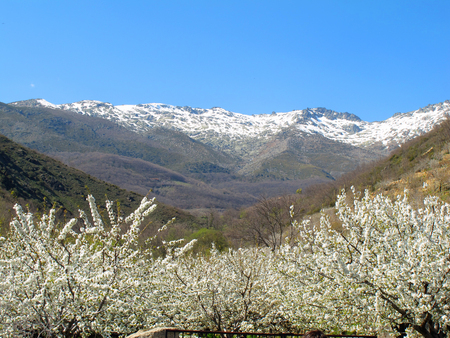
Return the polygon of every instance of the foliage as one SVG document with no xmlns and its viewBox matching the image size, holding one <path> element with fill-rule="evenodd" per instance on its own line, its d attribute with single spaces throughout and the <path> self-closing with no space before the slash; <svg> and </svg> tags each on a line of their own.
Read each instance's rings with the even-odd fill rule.
<svg viewBox="0 0 450 338">
<path fill-rule="evenodd" d="M 201 229 L 192 234 L 187 238 L 188 240 L 192 239 L 196 239 L 195 245 L 193 247 L 193 253 L 207 254 L 210 250 L 213 245 L 220 253 L 229 247 L 229 243 L 221 231 L 214 229 L 201 228 Z"/>
</svg>

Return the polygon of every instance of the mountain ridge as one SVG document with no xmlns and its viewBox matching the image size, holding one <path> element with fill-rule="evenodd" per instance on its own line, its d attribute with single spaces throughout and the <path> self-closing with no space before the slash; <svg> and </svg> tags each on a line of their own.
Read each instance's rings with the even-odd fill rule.
<svg viewBox="0 0 450 338">
<path fill-rule="evenodd" d="M 56 105 L 42 99 L 13 102 L 12 105 L 24 105 L 48 107 L 70 111 L 82 114 L 104 118 L 115 122 L 130 130 L 137 132 L 143 132 L 156 127 L 162 127 L 179 131 L 195 139 L 231 154 L 239 156 L 253 156 L 254 150 L 241 146 L 246 143 L 253 142 L 265 144 L 265 140 L 291 127 L 308 135 L 319 134 L 332 140 L 375 151 L 385 155 L 400 144 L 431 130 L 434 125 L 444 119 L 445 115 L 450 113 L 450 104 L 449 100 L 405 113 L 397 113 L 384 121 L 368 122 L 362 120 L 354 114 L 336 112 L 325 108 L 309 108 L 287 112 L 275 112 L 271 114 L 247 115 L 232 112 L 216 107 L 208 109 L 174 106 L 165 104 L 155 103 L 132 105 L 117 105 L 91 100 L 86 100 L 73 103 Z"/>
</svg>

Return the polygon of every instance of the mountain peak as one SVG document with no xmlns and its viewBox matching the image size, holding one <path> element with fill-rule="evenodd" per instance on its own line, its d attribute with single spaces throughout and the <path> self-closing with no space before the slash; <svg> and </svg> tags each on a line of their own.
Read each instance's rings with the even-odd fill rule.
<svg viewBox="0 0 450 338">
<path fill-rule="evenodd" d="M 352 121 L 358 121 L 358 122 L 362 121 L 359 117 L 353 114 L 351 114 L 347 112 L 342 113 L 327 109 L 328 108 L 319 107 L 317 108 L 307 108 L 303 110 L 301 110 L 303 116 L 311 118 L 318 119 L 321 117 L 324 117 L 330 120 L 335 120 L 340 119 Z"/>
<path fill-rule="evenodd" d="M 55 105 L 49 102 L 44 99 L 40 98 L 36 99 L 32 99 L 20 101 L 18 101 L 10 103 L 9 104 L 17 106 L 30 107 L 44 107 L 57 108 L 57 105 Z"/>
</svg>

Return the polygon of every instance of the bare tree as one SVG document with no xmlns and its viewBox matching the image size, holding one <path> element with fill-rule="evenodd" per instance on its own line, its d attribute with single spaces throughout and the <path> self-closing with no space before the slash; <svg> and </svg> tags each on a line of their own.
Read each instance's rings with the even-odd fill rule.
<svg viewBox="0 0 450 338">
<path fill-rule="evenodd" d="M 290 206 L 294 204 L 295 200 L 294 196 L 286 196 L 288 195 L 270 199 L 265 197 L 260 198 L 258 203 L 249 209 L 245 216 L 245 224 L 246 222 L 248 236 L 258 245 L 268 247 L 274 250 L 285 242 L 285 238 L 291 234 L 289 230 L 291 226 L 290 210 Z"/>
</svg>

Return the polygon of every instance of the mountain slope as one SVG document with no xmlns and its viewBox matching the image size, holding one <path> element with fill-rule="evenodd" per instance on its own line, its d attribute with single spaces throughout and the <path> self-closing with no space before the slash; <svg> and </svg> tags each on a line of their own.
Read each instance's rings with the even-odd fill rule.
<svg viewBox="0 0 450 338">
<path fill-rule="evenodd" d="M 139 135 L 124 128 L 108 120 L 97 118 L 92 118 L 57 109 L 20 107 L 0 103 L 0 133 L 36 150 L 43 152 L 73 151 L 82 152 L 99 151 L 138 158 L 169 167 L 174 166 L 180 166 L 180 163 L 187 162 L 209 161 L 213 163 L 227 165 L 232 162 L 227 155 L 218 152 L 176 131 L 162 131 L 158 129 L 154 129 L 144 135 Z M 165 137 L 162 141 L 157 138 Z"/>
<path fill-rule="evenodd" d="M 301 199 L 298 199 L 296 209 L 303 213 L 312 214 L 323 208 L 333 207 L 337 194 L 343 189 L 348 189 L 352 186 L 361 192 L 367 189 L 374 194 L 382 193 L 393 198 L 403 194 L 406 189 L 411 199 L 420 206 L 425 196 L 430 195 L 438 196 L 446 202 L 450 202 L 450 119 L 446 119 L 435 127 L 429 132 L 407 142 L 387 156 L 347 174 L 334 181 L 318 185 L 312 185 L 304 189 Z"/>
<path fill-rule="evenodd" d="M 116 155 L 96 152 L 88 153 L 58 152 L 50 155 L 73 167 L 89 173 L 100 179 L 117 185 L 123 188 L 143 195 L 147 194 L 151 197 L 156 197 L 158 201 L 184 209 L 212 208 L 216 209 L 237 208 L 255 203 L 257 198 L 249 194 L 238 191 L 231 192 L 227 187 L 214 188 L 203 182 L 158 165 L 138 159 Z"/>
<path fill-rule="evenodd" d="M 79 207 L 88 211 L 88 205 L 84 198 L 91 192 L 95 197 L 102 199 L 107 195 L 109 199 L 120 201 L 122 211 L 129 212 L 139 205 L 142 196 L 135 193 L 126 191 L 115 186 L 101 181 L 76 169 L 69 167 L 56 160 L 20 145 L 0 135 L 0 194 L 1 198 L 10 208 L 15 201 L 27 202 L 32 209 L 42 209 L 45 203 L 47 207 L 54 205 L 68 211 L 70 215 L 77 215 Z"/>
<path fill-rule="evenodd" d="M 372 148 L 384 152 L 391 150 L 404 142 L 428 131 L 438 122 L 443 120 L 444 116 L 450 112 L 450 101 L 435 104 L 407 113 L 399 113 L 384 121 L 378 122 L 364 122 L 355 115 L 347 113 L 339 113 L 323 108 L 310 108 L 283 113 L 264 114 L 251 116 L 230 112 L 220 108 L 202 109 L 187 107 L 181 107 L 155 103 L 135 105 L 124 105 L 114 106 L 110 104 L 97 101 L 82 101 L 68 104 L 54 105 L 42 99 L 17 102 L 12 104 L 19 105 L 30 105 L 57 108 L 91 116 L 96 116 L 111 120 L 131 130 L 141 132 L 158 126 L 180 131 L 196 139 L 220 149 L 242 156 L 252 155 L 252 150 L 242 145 L 250 142 L 263 143 L 265 139 L 275 135 L 287 128 L 294 127 L 299 131 L 310 135 L 319 134 L 329 139 L 365 148 Z"/>
<path fill-rule="evenodd" d="M 148 165 L 161 165 L 179 171 L 181 176 L 186 175 L 193 177 L 189 185 L 180 185 L 175 179 L 164 188 L 158 196 L 167 203 L 183 207 L 190 207 L 182 201 L 195 201 L 191 196 L 197 196 L 206 202 L 204 206 L 225 208 L 253 202 L 253 197 L 234 192 L 235 198 L 213 188 L 205 189 L 204 183 L 200 181 L 195 181 L 195 177 L 205 173 L 209 175 L 228 176 L 236 162 L 233 158 L 201 143 L 180 132 L 155 128 L 143 134 L 137 134 L 104 119 L 94 118 L 56 109 L 37 107 L 29 107 L 13 106 L 0 103 L 0 131 L 15 141 L 52 156 L 81 169 L 97 177 L 105 179 L 105 173 L 100 174 L 100 168 L 105 169 L 105 156 L 94 156 L 99 153 L 115 155 L 119 158 L 128 157 L 128 162 L 137 159 L 146 161 Z M 168 183 L 164 173 L 160 169 L 157 176 L 147 177 L 145 173 L 135 173 L 107 180 L 111 183 L 120 184 L 122 188 L 141 187 L 133 190 L 144 194 L 152 188 L 158 194 L 162 182 Z M 110 161 L 108 178 L 120 172 L 121 161 Z M 89 159 L 89 167 L 84 167 L 81 158 Z M 129 171 L 139 170 L 142 166 L 138 165 L 130 167 Z M 75 164 L 72 159 L 80 159 L 80 165 Z M 209 197 L 201 198 L 202 191 Z M 141 180 L 137 183 L 136 176 L 140 176 Z"/>
<path fill-rule="evenodd" d="M 359 148 L 348 144 L 345 144 L 331 140 L 319 134 L 314 134 L 310 135 L 300 131 L 293 127 L 284 130 L 270 139 L 257 155 L 240 170 L 239 173 L 255 176 L 261 175 L 265 171 L 267 177 L 290 179 L 303 179 L 314 176 L 333 179 L 379 157 L 378 153 Z M 279 170 L 275 170 L 274 166 L 279 166 Z M 290 171 L 289 175 L 286 171 Z"/>
<path fill-rule="evenodd" d="M 239 165 L 240 173 L 251 175 L 250 170 L 242 168 L 246 167 L 255 168 L 259 166 L 252 161 L 260 162 L 267 158 L 268 150 L 274 149 L 273 142 L 288 132 L 293 139 L 303 139 L 321 136 L 330 144 L 335 141 L 335 150 L 344 144 L 368 151 L 359 151 L 360 162 L 350 164 L 350 168 L 336 170 L 319 167 L 335 178 L 341 173 L 347 172 L 358 165 L 385 155 L 405 142 L 429 131 L 450 112 L 450 100 L 406 113 L 398 113 L 385 121 L 377 122 L 365 122 L 353 114 L 337 112 L 323 108 L 310 108 L 283 113 L 277 113 L 248 116 L 227 111 L 220 108 L 202 109 L 161 104 L 123 105 L 117 106 L 97 101 L 82 101 L 68 104 L 54 105 L 42 99 L 14 102 L 13 105 L 51 107 L 57 108 L 83 115 L 99 117 L 109 120 L 137 133 L 144 133 L 161 127 L 181 132 L 203 143 L 241 159 Z M 302 165 L 313 164 L 314 160 L 303 157 Z M 334 170 L 335 174 L 329 172 Z"/>
</svg>

